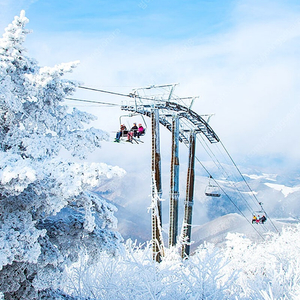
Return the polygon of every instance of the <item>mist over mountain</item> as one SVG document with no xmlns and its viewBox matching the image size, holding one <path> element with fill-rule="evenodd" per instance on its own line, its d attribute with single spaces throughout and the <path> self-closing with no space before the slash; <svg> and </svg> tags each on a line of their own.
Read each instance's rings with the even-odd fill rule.
<svg viewBox="0 0 300 300">
<path fill-rule="evenodd" d="M 295 222 L 299 221 L 300 211 L 300 188 L 299 177 L 295 174 L 285 175 L 262 173 L 245 168 L 248 174 L 243 173 L 245 181 L 240 178 L 236 181 L 226 179 L 221 176 L 216 180 L 220 186 L 220 197 L 207 197 L 204 192 L 208 184 L 208 178 L 198 173 L 195 179 L 195 188 L 193 212 L 193 224 L 192 239 L 194 243 L 192 247 L 193 250 L 206 240 L 215 243 L 222 242 L 228 232 L 239 232 L 254 240 L 258 239 L 258 234 L 251 226 L 252 213 L 260 213 L 259 201 L 272 221 L 265 223 L 263 231 L 259 226 L 255 227 L 263 234 L 268 231 L 274 231 L 272 222 L 280 229 L 283 223 L 278 221 L 283 219 Z M 145 175 L 141 177 L 133 173 L 128 173 L 124 177 L 98 188 L 97 193 L 117 206 L 118 229 L 125 239 L 130 238 L 139 242 L 144 242 L 151 239 L 151 214 L 148 209 L 151 201 L 150 192 L 150 175 Z M 164 234 L 167 240 L 169 222 L 168 173 L 164 172 L 163 177 L 165 187 L 162 204 L 163 212 L 162 218 Z M 186 183 L 184 167 L 180 174 L 179 225 L 179 233 L 182 225 Z M 245 182 L 251 187 L 251 193 Z"/>
</svg>

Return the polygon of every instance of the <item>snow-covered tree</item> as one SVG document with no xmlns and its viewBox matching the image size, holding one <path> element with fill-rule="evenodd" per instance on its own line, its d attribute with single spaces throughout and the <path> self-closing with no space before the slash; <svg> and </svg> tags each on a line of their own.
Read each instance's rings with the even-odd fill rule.
<svg viewBox="0 0 300 300">
<path fill-rule="evenodd" d="M 66 161 L 59 157 L 59 153 L 63 148 L 75 157 L 84 158 L 86 153 L 100 147 L 100 141 L 107 138 L 107 134 L 94 128 L 84 129 L 83 123 L 88 123 L 95 118 L 74 108 L 71 113 L 63 102 L 65 97 L 73 93 L 78 84 L 74 81 L 63 79 L 63 75 L 75 68 L 78 62 L 62 64 L 52 67 L 40 67 L 35 60 L 26 56 L 23 44 L 29 31 L 24 28 L 28 21 L 23 10 L 6 29 L 0 43 L 0 211 L 0 290 L 7 299 L 35 299 L 45 293 L 49 296 L 49 291 L 60 290 L 61 274 L 65 265 L 78 259 L 79 252 L 84 251 L 88 256 L 90 262 L 96 261 L 99 252 L 104 250 L 114 254 L 117 250 L 121 237 L 114 230 L 116 221 L 113 215 L 115 208 L 93 194 L 86 191 L 102 182 L 123 174 L 123 170 L 100 163 L 87 164 L 71 158 Z"/>
<path fill-rule="evenodd" d="M 85 261 L 83 260 L 67 269 L 68 278 L 66 280 L 65 292 L 81 299 L 142 299 L 162 299 L 166 300 L 177 299 L 212 299 L 216 300 L 231 299 L 237 299 L 233 297 L 230 299 L 228 290 L 234 282 L 234 277 L 227 276 L 225 281 L 222 280 L 224 276 L 222 270 L 226 263 L 221 253 L 214 249 L 212 245 L 207 245 L 199 249 L 199 251 L 188 260 L 182 260 L 178 252 L 173 249 L 167 249 L 167 254 L 159 264 L 153 261 L 152 255 L 151 244 L 145 245 L 141 248 L 128 240 L 125 246 L 125 253 L 121 256 L 115 257 L 112 259 L 103 253 L 98 263 L 91 266 L 86 265 Z"/>
<path fill-rule="evenodd" d="M 175 248 L 166 250 L 166 255 L 159 264 L 153 261 L 151 244 L 144 245 L 138 247 L 128 239 L 123 255 L 111 258 L 104 253 L 96 264 L 88 265 L 83 255 L 78 263 L 66 268 L 65 293 L 81 300 L 92 299 L 122 299 L 126 300 L 139 299 L 162 299 L 166 300 L 181 299 L 247 300 L 251 299 L 268 300 L 300 300 L 300 262 L 299 258 L 300 244 L 300 223 L 299 225 L 284 228 L 281 234 L 271 234 L 265 235 L 266 240 L 257 243 L 238 233 L 228 233 L 226 241 L 220 248 L 212 244 L 204 243 L 187 260 L 182 260 L 180 254 Z"/>
</svg>

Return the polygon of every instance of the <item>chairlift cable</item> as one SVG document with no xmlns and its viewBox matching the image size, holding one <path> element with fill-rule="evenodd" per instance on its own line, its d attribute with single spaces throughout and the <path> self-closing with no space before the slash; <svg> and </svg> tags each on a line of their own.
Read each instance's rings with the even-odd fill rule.
<svg viewBox="0 0 300 300">
<path fill-rule="evenodd" d="M 238 192 L 240 196 L 244 201 L 248 209 L 253 216 L 253 214 L 254 210 L 243 194 L 241 190 L 237 187 L 235 182 L 232 182 L 234 183 L 230 185 L 235 188 Z M 219 148 L 217 144 L 216 147 L 219 153 L 226 159 L 225 155 L 223 153 Z M 235 181 L 237 181 L 239 180 L 233 172 L 231 172 L 232 176 Z M 222 167 L 224 171 L 228 176 L 229 178 L 230 174 Z M 256 204 L 255 200 L 251 197 L 250 197 L 254 202 L 254 204 Z M 263 227 L 266 232 L 268 230 L 264 227 Z M 250 189 L 251 190 L 251 194 L 254 192 Z M 266 216 L 267 215 L 265 211 L 264 210 Z M 235 167 L 237 170 L 236 164 Z M 205 140 L 204 141 L 205 143 Z"/>
<path fill-rule="evenodd" d="M 115 106 L 122 106 L 118 104 L 105 102 L 97 101 L 83 99 L 73 98 L 68 97 L 64 99 L 74 101 L 84 102 L 93 103 L 102 105 Z"/>
<path fill-rule="evenodd" d="M 218 159 L 215 154 L 210 147 L 207 146 L 207 143 L 200 134 L 202 140 L 211 153 L 212 153 L 213 157 L 208 153 L 200 139 L 198 139 L 199 141 L 202 145 L 207 154 L 208 154 L 214 163 L 218 168 L 219 170 L 223 171 L 224 175 L 228 178 L 230 176 Z M 230 183 L 231 187 L 235 189 L 239 194 L 240 197 L 244 202 L 248 210 L 252 215 L 253 210 L 251 206 L 240 190 L 236 185 L 234 181 L 233 183 Z M 215 159 L 217 161 L 214 161 L 214 157 Z"/>
<path fill-rule="evenodd" d="M 222 172 L 225 177 L 229 177 L 229 175 L 218 159 L 215 154 L 212 150 L 211 147 L 209 147 L 206 141 L 202 136 L 200 133 L 201 141 L 198 135 L 197 138 L 199 142 L 200 142 L 203 148 L 211 159 L 212 161 L 218 169 Z M 253 213 L 253 209 L 245 197 L 242 193 L 238 188 L 235 183 L 231 184 L 231 186 L 239 193 L 240 197 L 244 202 L 246 206 L 246 209 L 250 212 L 251 216 Z M 187 121 L 181 121 L 185 123 L 185 125 L 191 129 L 192 129 Z M 220 185 L 217 182 L 218 186 Z"/>
<path fill-rule="evenodd" d="M 246 204 L 247 207 L 251 214 L 253 214 L 254 210 L 251 206 L 249 202 L 248 202 L 246 198 L 236 185 L 234 182 L 231 186 L 235 188 L 238 192 L 239 193 L 241 198 L 243 199 Z M 226 159 L 226 158 L 221 150 L 220 150 L 218 146 L 217 149 L 222 156 Z M 232 172 L 233 179 L 236 181 L 238 181 L 238 179 L 234 173 Z M 238 170 L 237 166 L 236 165 L 233 161 L 233 160 L 230 155 L 228 156 L 231 158 L 231 162 L 233 162 L 236 169 Z M 230 176 L 224 168 L 222 167 L 224 171 L 228 176 L 228 177 Z M 248 186 L 251 192 L 251 194 L 254 194 L 250 187 Z M 268 214 L 263 210 L 266 216 Z M 254 200 L 251 196 L 250 199 Z M 225 152 L 228 154 L 228 151 Z M 255 201 L 254 204 L 256 204 Z M 267 229 L 265 228 L 264 228 L 265 230 Z M 239 173 L 241 174 L 240 171 Z M 224 150 L 224 147 L 223 148 Z"/>
<path fill-rule="evenodd" d="M 203 164 L 198 158 L 196 155 L 195 158 L 200 164 L 211 178 L 218 186 L 222 191 L 224 194 L 235 207 L 246 220 L 258 234 L 263 240 L 265 240 L 263 236 L 261 234 L 253 225 L 244 214 L 234 202 L 221 186 L 218 183 L 212 176 L 205 166 Z"/>
<path fill-rule="evenodd" d="M 260 206 L 262 210 L 265 214 L 267 218 L 268 218 L 275 229 L 278 233 L 280 236 L 280 232 L 279 231 L 271 219 L 267 214 L 265 210 L 264 210 L 260 201 L 259 201 L 254 193 L 247 182 L 237 166 L 233 159 L 220 139 L 220 142 L 223 148 L 226 152 L 232 162 L 239 173 L 243 180 L 246 184 L 253 196 L 256 200 L 257 202 Z"/>
<path fill-rule="evenodd" d="M 238 192 L 242 200 L 243 200 L 251 214 L 252 214 L 254 210 L 253 209 L 250 204 L 245 197 L 240 189 L 236 186 L 236 182 L 234 182 L 239 180 L 238 179 L 235 175 L 236 174 L 232 173 L 232 176 L 234 180 L 236 180 L 231 183 L 228 181 L 228 182 L 231 186 L 233 188 Z M 227 170 L 223 167 L 221 163 L 218 159 L 214 152 L 212 151 L 211 147 L 208 146 L 206 141 L 207 140 L 203 139 L 202 135 L 200 135 L 202 140 L 205 144 L 206 146 L 215 158 L 217 162 L 219 164 L 225 175 L 226 179 L 231 177 L 231 176 Z M 226 158 L 225 157 L 218 147 L 218 145 L 216 145 L 217 147 L 217 149 L 224 158 Z M 214 162 L 217 167 L 218 167 L 216 163 L 216 162 Z M 202 142 L 201 144 L 203 145 Z M 210 157 L 212 158 L 211 155 Z"/>
<path fill-rule="evenodd" d="M 137 98 L 142 100 L 146 100 L 160 102 L 166 102 L 166 100 L 157 99 L 153 98 L 146 97 L 133 94 L 127 94 L 114 92 L 106 90 L 94 88 L 83 86 L 78 86 L 78 88 L 88 90 L 104 93 L 110 94 L 118 96 L 133 98 Z M 178 98 L 179 100 L 186 99 L 195 98 L 193 97 L 186 97 L 182 98 Z M 165 85 L 166 88 L 169 85 Z M 163 86 L 162 86 L 160 87 L 165 87 Z"/>
<path fill-rule="evenodd" d="M 206 152 L 212 160 L 213 162 L 219 170 L 222 169 L 227 176 L 229 176 L 229 175 L 220 162 L 212 150 L 207 144 L 208 143 L 202 138 L 202 134 L 201 136 L 202 140 L 204 140 L 204 145 L 198 137 L 197 138 Z M 253 225 L 237 206 L 232 200 L 230 197 L 219 184 L 212 176 L 210 173 L 203 164 L 203 162 L 202 164 L 196 156 L 197 161 L 201 164 L 204 169 L 217 185 L 228 198 L 241 213 L 246 219 L 248 223 L 250 223 L 252 227 Z M 246 207 L 250 212 L 252 215 L 253 211 L 253 210 L 251 206 L 247 200 L 238 188 L 237 188 L 235 184 L 233 187 L 237 190 L 240 195 L 241 199 L 243 200 L 246 205 Z M 192 129 L 189 125 L 189 123 L 185 121 L 185 125 L 191 129 Z M 266 230 L 266 228 L 263 229 Z"/>
<path fill-rule="evenodd" d="M 239 180 L 237 176 L 232 172 L 231 171 L 231 175 L 222 167 L 224 170 L 224 171 L 228 176 L 228 177 L 232 175 L 233 179 L 235 180 L 231 185 L 232 187 L 236 189 L 240 196 L 244 201 L 248 209 L 252 215 L 254 214 L 254 210 L 246 198 L 241 190 L 236 186 L 236 182 Z M 216 147 L 216 148 L 218 151 L 223 157 L 226 161 L 226 157 L 223 152 L 223 150 L 222 152 L 217 144 Z M 256 205 L 256 203 L 254 199 L 248 194 L 248 195 L 255 205 Z M 266 227 L 264 225 L 263 228 L 266 232 L 268 231 Z M 205 139 L 204 142 L 206 142 Z M 267 215 L 266 212 L 265 215 Z"/>
<path fill-rule="evenodd" d="M 218 151 L 223 157 L 226 161 L 228 157 L 228 156 L 226 157 L 223 152 L 220 148 L 218 144 L 217 147 L 216 147 Z M 251 196 L 253 192 L 251 190 L 251 195 L 248 194 L 249 197 L 253 202 L 256 207 L 257 203 L 255 199 L 256 198 L 251 197 Z M 238 181 L 239 180 L 235 173 L 231 172 L 232 176 L 235 181 Z M 255 210 L 253 209 L 252 208 L 250 204 L 248 205 L 250 206 L 252 211 L 251 210 L 252 215 Z"/>
<path fill-rule="evenodd" d="M 110 91 L 99 89 L 93 88 L 82 86 L 78 86 L 78 88 L 83 89 L 95 91 L 103 93 L 105 93 L 119 96 L 133 98 L 135 97 L 140 99 L 153 101 L 153 100 L 157 101 L 161 101 L 162 100 L 158 100 L 150 98 L 145 97 L 141 97 L 137 95 L 133 95 L 120 93 Z"/>
<path fill-rule="evenodd" d="M 83 89 L 95 91 L 105 93 L 111 94 L 119 96 L 130 97 L 129 95 L 121 93 L 114 92 L 100 89 L 93 88 L 82 86 L 78 86 L 78 88 Z"/>
<path fill-rule="evenodd" d="M 199 135 L 197 135 L 197 138 L 208 155 L 212 160 L 215 165 L 220 171 L 224 173 L 225 177 L 229 177 L 229 175 L 218 159 L 215 154 L 212 150 L 211 147 L 208 146 L 206 141 L 201 134 L 199 139 Z M 240 195 L 241 199 L 244 201 L 247 208 L 250 212 L 252 215 L 253 210 L 252 208 L 241 192 L 236 186 L 235 184 L 231 185 L 231 186 L 237 190 Z M 186 124 L 187 126 L 187 122 L 185 122 Z M 201 137 L 202 141 L 200 139 Z M 202 142 L 203 140 L 203 144 Z"/>
<path fill-rule="evenodd" d="M 249 220 L 239 208 L 234 202 L 231 198 L 219 184 L 213 177 L 206 167 L 203 164 L 198 158 L 195 154 L 195 158 L 198 162 L 203 168 L 211 178 L 218 186 L 224 194 L 235 207 L 246 220 L 249 224 L 258 234 L 263 240 L 265 240 L 263 236 L 261 234 L 253 225 Z M 187 145 L 186 145 L 187 147 L 189 146 Z"/>
</svg>

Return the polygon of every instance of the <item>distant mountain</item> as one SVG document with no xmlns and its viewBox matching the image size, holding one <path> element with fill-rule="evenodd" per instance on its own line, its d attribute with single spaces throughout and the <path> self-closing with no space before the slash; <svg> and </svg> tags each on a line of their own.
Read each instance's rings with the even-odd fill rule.
<svg viewBox="0 0 300 300">
<path fill-rule="evenodd" d="M 262 202 L 263 207 L 272 220 L 287 218 L 299 219 L 300 213 L 300 179 L 295 176 L 287 177 L 274 174 L 256 173 L 252 175 L 248 169 L 249 174 L 244 174 L 244 178 L 252 189 L 253 195 L 249 190 L 242 178 L 237 181 L 220 178 L 215 178 L 222 188 L 221 197 L 207 197 L 204 192 L 208 182 L 208 178 L 197 174 L 195 182 L 195 188 L 193 212 L 193 229 L 192 238 L 195 242 L 192 246 L 192 250 L 204 241 L 210 241 L 217 244 L 223 242 L 228 232 L 239 232 L 254 240 L 259 238 L 258 232 L 250 226 L 252 214 L 260 210 L 258 202 Z M 137 174 L 129 173 L 123 178 L 109 182 L 99 188 L 95 191 L 117 207 L 119 211 L 115 214 L 118 219 L 118 230 L 125 239 L 130 238 L 142 243 L 151 239 L 151 216 L 148 210 L 151 202 L 150 191 L 150 177 L 147 172 Z M 169 217 L 168 181 L 163 178 L 166 182 L 164 186 L 163 203 L 163 227 L 167 236 Z M 179 216 L 179 227 L 182 223 L 185 191 L 185 182 L 183 179 L 180 183 Z M 267 230 L 272 230 L 272 224 L 268 221 L 263 227 L 259 225 L 255 227 L 257 231 L 263 233 Z M 281 229 L 282 223 L 276 223 Z M 245 214 L 246 220 L 241 214 Z"/>
<path fill-rule="evenodd" d="M 118 220 L 118 224 L 117 229 L 121 234 L 124 240 L 131 239 L 134 241 L 137 240 L 138 243 L 143 243 L 147 241 L 151 240 L 151 232 L 150 213 L 147 219 L 146 219 L 135 213 L 119 205 L 117 205 L 118 210 L 115 214 Z"/>
<path fill-rule="evenodd" d="M 256 192 L 256 196 L 263 204 L 263 206 L 269 215 L 275 218 L 286 218 L 291 217 L 298 218 L 300 215 L 300 180 L 296 176 L 288 177 L 281 177 L 277 175 L 261 174 L 260 176 L 248 175 L 244 175 L 247 180 L 252 188 Z"/>
</svg>

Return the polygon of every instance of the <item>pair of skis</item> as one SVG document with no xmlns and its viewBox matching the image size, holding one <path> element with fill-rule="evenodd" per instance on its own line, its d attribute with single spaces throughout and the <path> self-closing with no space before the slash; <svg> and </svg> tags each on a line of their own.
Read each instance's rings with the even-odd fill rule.
<svg viewBox="0 0 300 300">
<path fill-rule="evenodd" d="M 122 142 L 121 143 L 127 142 L 132 144 L 136 143 L 135 144 L 145 143 L 143 141 L 134 137 L 133 136 L 130 142 L 130 140 L 126 140 L 126 141 L 119 139 L 121 140 L 116 140 L 116 138 L 114 142 L 118 143 Z"/>
</svg>

